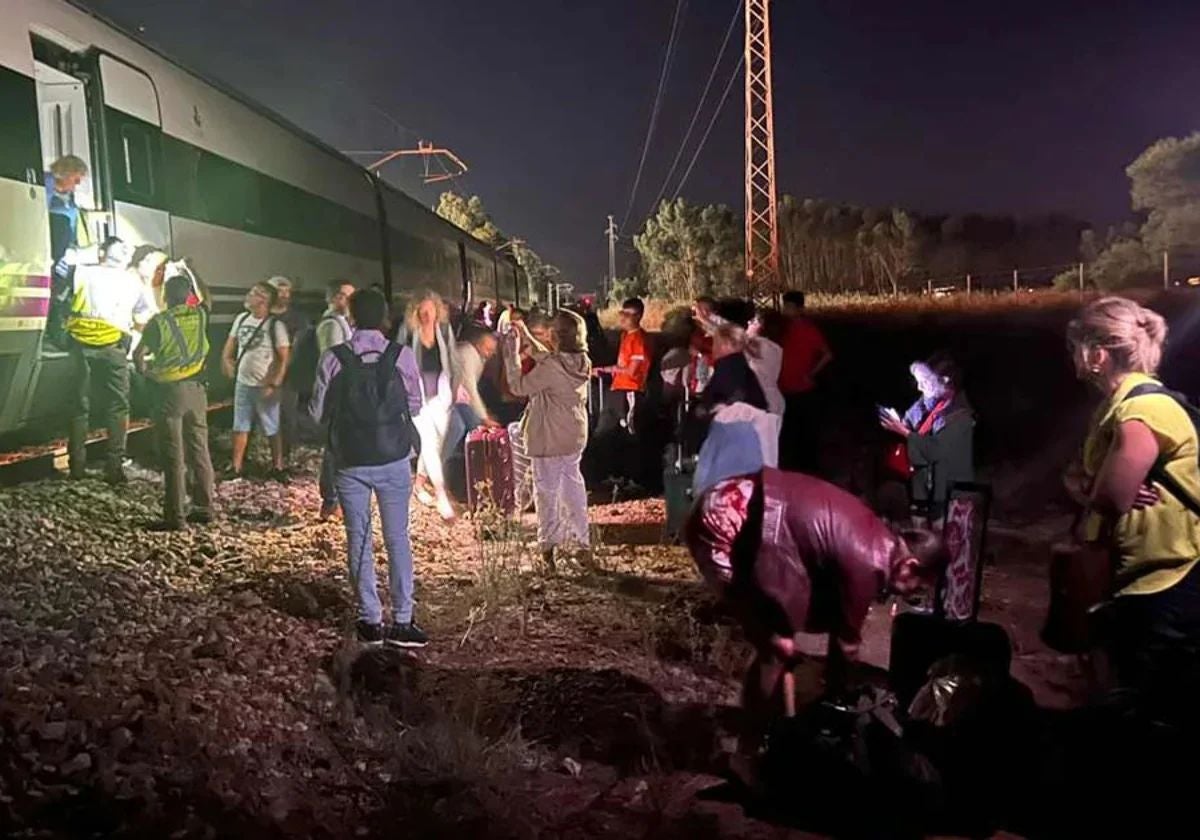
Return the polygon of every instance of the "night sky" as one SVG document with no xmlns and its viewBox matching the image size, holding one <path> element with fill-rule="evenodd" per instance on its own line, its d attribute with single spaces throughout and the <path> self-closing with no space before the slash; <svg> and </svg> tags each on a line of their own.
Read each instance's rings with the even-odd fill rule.
<svg viewBox="0 0 1200 840">
<path fill-rule="evenodd" d="M 1200 1 L 1150 0 L 1137 4 L 1103 0 L 775 0 L 773 6 L 778 181 L 780 192 L 864 204 L 896 204 L 927 211 L 1070 212 L 1104 225 L 1129 215 L 1125 165 L 1154 139 L 1200 128 Z M 625 214 L 675 6 L 674 0 L 489 0 L 485 2 L 365 0 L 334 4 L 312 0 L 205 0 L 186 4 L 153 0 L 90 0 L 90 5 L 185 63 L 226 82 L 341 149 L 414 146 L 419 136 L 452 147 L 472 168 L 460 189 L 480 195 L 503 231 L 524 237 L 580 287 L 594 287 L 605 268 L 604 216 Z M 634 233 L 652 207 L 735 8 L 735 0 L 689 0 L 659 122 L 626 233 Z M 688 199 L 742 205 L 742 90 L 739 78 L 683 193 Z M 416 162 L 389 171 L 395 181 L 429 206 L 441 190 L 420 185 Z M 742 45 L 740 23 L 709 96 L 711 108 L 731 74 Z"/>
</svg>

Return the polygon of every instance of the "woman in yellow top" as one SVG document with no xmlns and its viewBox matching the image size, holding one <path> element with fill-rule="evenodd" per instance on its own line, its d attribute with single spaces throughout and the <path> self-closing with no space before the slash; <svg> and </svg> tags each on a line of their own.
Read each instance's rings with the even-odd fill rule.
<svg viewBox="0 0 1200 840">
<path fill-rule="evenodd" d="M 1187 411 L 1169 394 L 1155 391 L 1161 387 L 1155 379 L 1168 329 L 1162 316 L 1125 298 L 1107 297 L 1090 303 L 1067 328 L 1076 374 L 1101 392 L 1103 400 L 1092 419 L 1083 454 L 1083 480 L 1074 488 L 1088 511 L 1086 540 L 1109 548 L 1114 566 L 1114 598 L 1105 615 L 1105 643 L 1122 686 L 1147 690 L 1178 688 L 1186 673 L 1179 666 L 1190 661 L 1200 639 L 1200 520 L 1174 492 L 1154 481 L 1152 471 L 1157 463 L 1189 498 L 1200 501 L 1200 471 L 1197 432 Z"/>
</svg>

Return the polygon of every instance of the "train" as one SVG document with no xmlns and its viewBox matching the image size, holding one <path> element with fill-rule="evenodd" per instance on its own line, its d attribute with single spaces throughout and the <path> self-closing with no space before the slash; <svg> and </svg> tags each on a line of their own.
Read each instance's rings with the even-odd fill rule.
<svg viewBox="0 0 1200 840">
<path fill-rule="evenodd" d="M 297 304 L 311 311 L 322 307 L 325 285 L 337 277 L 361 286 L 379 285 L 394 302 L 417 290 L 432 289 L 464 310 L 476 300 L 493 299 L 529 303 L 526 278 L 510 255 L 496 252 L 351 159 L 261 105 L 185 67 L 101 16 L 68 0 L 4 0 L 4 26 L 0 28 L 0 437 L 16 434 L 62 417 L 70 385 L 67 355 L 45 339 L 51 284 L 46 175 L 51 162 L 68 153 L 84 159 L 91 173 L 75 193 L 93 243 L 115 235 L 133 245 L 153 244 L 187 261 L 211 292 L 213 344 L 217 352 L 251 285 L 275 274 L 291 278 Z"/>
</svg>

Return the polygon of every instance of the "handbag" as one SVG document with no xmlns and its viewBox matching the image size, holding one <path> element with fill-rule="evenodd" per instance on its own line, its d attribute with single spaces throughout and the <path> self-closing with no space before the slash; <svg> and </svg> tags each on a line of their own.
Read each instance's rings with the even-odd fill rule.
<svg viewBox="0 0 1200 840">
<path fill-rule="evenodd" d="M 883 458 L 883 465 L 884 471 L 894 478 L 907 482 L 913 476 L 913 468 L 909 459 L 907 443 L 903 441 L 888 443 Z"/>
</svg>

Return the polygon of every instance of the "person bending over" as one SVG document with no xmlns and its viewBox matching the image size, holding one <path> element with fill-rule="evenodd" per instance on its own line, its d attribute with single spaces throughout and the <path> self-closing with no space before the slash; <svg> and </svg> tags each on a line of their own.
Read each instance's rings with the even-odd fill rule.
<svg viewBox="0 0 1200 840">
<path fill-rule="evenodd" d="M 862 629 L 872 603 L 890 594 L 910 595 L 934 583 L 948 560 L 941 538 L 925 530 L 892 531 L 859 499 L 833 485 L 811 476 L 763 467 L 756 435 L 747 423 L 713 423 L 700 455 L 695 482 L 696 501 L 685 529 L 685 540 L 703 577 L 739 620 L 757 653 L 744 681 L 743 702 L 745 722 L 740 751 L 752 754 L 758 749 L 773 714 L 781 710 L 781 678 L 798 660 L 794 637 L 798 632 L 829 634 L 825 691 L 836 695 L 845 688 L 848 664 L 856 660 L 862 640 Z"/>
</svg>

